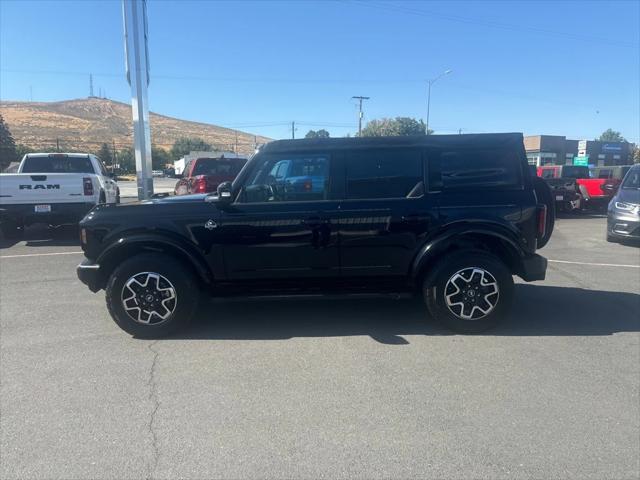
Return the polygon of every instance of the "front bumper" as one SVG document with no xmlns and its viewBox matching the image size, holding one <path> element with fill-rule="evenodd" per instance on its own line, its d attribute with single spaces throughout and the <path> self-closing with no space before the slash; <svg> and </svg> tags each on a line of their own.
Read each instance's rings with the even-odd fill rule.
<svg viewBox="0 0 640 480">
<path fill-rule="evenodd" d="M 620 238 L 627 238 L 640 239 L 640 217 L 628 212 L 622 212 L 618 210 L 609 210 L 607 217 L 607 231 L 609 235 Z"/>
<path fill-rule="evenodd" d="M 87 259 L 86 259 L 77 266 L 77 275 L 80 281 L 86 285 L 92 292 L 96 292 L 102 288 L 103 288 L 102 275 L 101 277 L 100 265 L 93 262 Z"/>
<path fill-rule="evenodd" d="M 536 254 L 532 254 L 522 258 L 522 270 L 519 275 L 524 280 L 528 282 L 541 280 L 545 280 L 548 261 L 546 258 Z"/>
</svg>

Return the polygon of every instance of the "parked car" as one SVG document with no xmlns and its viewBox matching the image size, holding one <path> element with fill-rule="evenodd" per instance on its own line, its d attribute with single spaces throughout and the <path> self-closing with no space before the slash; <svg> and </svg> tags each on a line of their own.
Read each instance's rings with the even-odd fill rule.
<svg viewBox="0 0 640 480">
<path fill-rule="evenodd" d="M 601 189 L 610 200 L 616 193 L 621 183 L 627 172 L 631 169 L 633 165 L 624 165 L 620 166 L 606 166 L 593 167 L 590 171 L 591 178 L 598 179 L 602 181 Z"/>
<path fill-rule="evenodd" d="M 551 190 L 556 203 L 556 211 L 572 211 L 577 209 L 584 208 L 583 195 L 578 183 L 579 179 L 589 178 L 589 170 L 587 166 L 559 165 L 546 165 L 537 168 L 537 175 L 546 181 Z"/>
<path fill-rule="evenodd" d="M 607 224 L 607 240 L 611 242 L 617 241 L 623 239 L 640 239 L 640 165 L 634 165 L 627 172 L 616 194 L 612 199 L 608 207 Z"/>
<path fill-rule="evenodd" d="M 179 179 L 174 190 L 175 195 L 183 195 L 197 193 L 208 193 L 215 192 L 219 184 L 228 181 L 233 181 L 248 159 L 239 157 L 235 158 L 226 158 L 223 156 L 218 158 L 199 158 L 188 161 L 185 167 L 182 178 Z"/>
<path fill-rule="evenodd" d="M 58 153 L 31 153 L 24 156 L 15 174 L 0 174 L 0 227 L 5 237 L 14 237 L 20 234 L 25 226 L 36 223 L 44 223 L 55 226 L 70 223 L 76 223 L 97 204 L 112 203 L 119 203 L 120 197 L 119 188 L 97 156 L 90 154 Z"/>
<path fill-rule="evenodd" d="M 521 133 L 470 135 L 285 140 L 268 143 L 248 162 L 234 181 L 220 184 L 215 195 L 174 196 L 121 206 L 101 205 L 92 210 L 81 223 L 82 248 L 87 258 L 77 268 L 78 278 L 94 292 L 105 288 L 108 309 L 116 323 L 124 330 L 139 337 L 159 337 L 189 324 L 201 294 L 223 296 L 379 293 L 419 293 L 432 316 L 457 332 L 479 332 L 492 326 L 507 315 L 514 295 L 513 274 L 527 281 L 543 280 L 548 262 L 535 252 L 549 240 L 554 225 L 547 214 L 554 209 L 547 184 L 529 174 Z M 311 188 L 280 188 L 283 184 L 273 169 L 284 161 L 290 162 L 290 178 L 313 177 Z"/>
</svg>

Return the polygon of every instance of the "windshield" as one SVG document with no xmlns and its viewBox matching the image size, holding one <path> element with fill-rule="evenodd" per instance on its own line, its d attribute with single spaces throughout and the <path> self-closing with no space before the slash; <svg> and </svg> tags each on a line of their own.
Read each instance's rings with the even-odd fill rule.
<svg viewBox="0 0 640 480">
<path fill-rule="evenodd" d="M 562 177 L 564 178 L 581 179 L 590 177 L 588 167 L 584 166 L 564 166 L 563 168 Z"/>
<path fill-rule="evenodd" d="M 636 189 L 640 188 L 640 168 L 634 168 L 633 170 L 629 171 L 624 180 L 622 187 L 624 189 Z"/>
<path fill-rule="evenodd" d="M 95 173 L 90 160 L 88 157 L 77 157 L 58 156 L 54 157 L 27 157 L 22 168 L 22 173 Z"/>
<path fill-rule="evenodd" d="M 202 175 L 230 175 L 235 176 L 239 172 L 246 161 L 245 159 L 218 159 L 211 158 L 207 159 L 198 159 L 193 172 L 193 176 Z"/>
</svg>

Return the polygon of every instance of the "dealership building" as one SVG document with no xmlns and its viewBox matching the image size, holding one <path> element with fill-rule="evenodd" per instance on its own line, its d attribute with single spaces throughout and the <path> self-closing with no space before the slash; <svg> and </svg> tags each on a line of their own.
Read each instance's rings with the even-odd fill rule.
<svg viewBox="0 0 640 480">
<path fill-rule="evenodd" d="M 544 135 L 524 136 L 524 144 L 529 164 L 538 166 L 550 164 L 561 165 L 586 164 L 596 166 L 627 165 L 633 163 L 632 155 L 633 149 L 633 144 L 626 142 L 607 142 L 587 140 L 570 140 L 563 136 Z"/>
</svg>

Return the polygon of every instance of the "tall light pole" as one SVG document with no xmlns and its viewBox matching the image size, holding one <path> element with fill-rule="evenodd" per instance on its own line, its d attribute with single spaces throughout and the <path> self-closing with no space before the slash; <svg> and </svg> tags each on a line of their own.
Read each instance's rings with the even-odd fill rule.
<svg viewBox="0 0 640 480">
<path fill-rule="evenodd" d="M 433 79 L 427 80 L 428 84 L 428 96 L 427 105 L 426 128 L 426 134 L 429 135 L 429 124 L 430 106 L 431 88 L 434 83 L 439 79 L 444 76 L 450 74 L 453 70 L 447 69 L 439 75 Z"/>
<path fill-rule="evenodd" d="M 362 108 L 363 100 L 367 100 L 371 98 L 370 97 L 360 96 L 353 96 L 352 99 L 356 99 L 359 100 L 359 119 L 358 136 L 361 136 L 362 127 L 362 123 L 363 113 Z"/>
<path fill-rule="evenodd" d="M 122 0 L 125 45 L 126 75 L 131 88 L 131 96 L 135 159 L 136 165 L 138 200 L 149 199 L 153 194 L 153 186 L 150 131 L 149 124 L 149 114 L 147 88 L 149 81 L 149 62 L 147 42 L 147 23 L 146 0 Z"/>
</svg>

